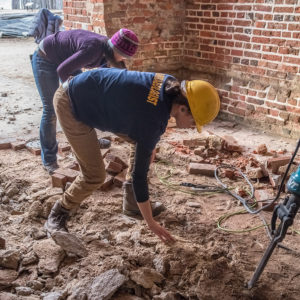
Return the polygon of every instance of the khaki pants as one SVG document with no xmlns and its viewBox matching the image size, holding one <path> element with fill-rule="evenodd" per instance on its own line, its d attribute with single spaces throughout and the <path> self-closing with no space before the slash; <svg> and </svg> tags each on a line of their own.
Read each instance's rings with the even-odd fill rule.
<svg viewBox="0 0 300 300">
<path fill-rule="evenodd" d="M 76 120 L 72 112 L 68 95 L 67 94 L 62 87 L 59 87 L 54 96 L 54 106 L 58 120 L 72 148 L 81 169 L 81 173 L 75 180 L 63 195 L 62 202 L 61 204 L 67 209 L 71 209 L 75 208 L 87 197 L 94 191 L 101 186 L 105 179 L 105 166 L 101 154 L 100 147 L 96 132 L 94 129 Z"/>
</svg>

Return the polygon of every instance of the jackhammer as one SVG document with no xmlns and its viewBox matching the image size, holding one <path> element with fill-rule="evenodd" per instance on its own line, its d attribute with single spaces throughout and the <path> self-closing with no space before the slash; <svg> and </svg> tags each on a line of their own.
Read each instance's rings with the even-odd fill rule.
<svg viewBox="0 0 300 300">
<path fill-rule="evenodd" d="M 264 254 L 251 279 L 248 283 L 248 288 L 251 289 L 255 284 L 259 278 L 265 267 L 274 250 L 278 244 L 284 239 L 288 229 L 292 224 L 300 206 L 300 164 L 297 171 L 292 174 L 289 179 L 287 185 L 287 190 L 289 194 L 284 200 L 283 203 L 276 205 L 274 209 L 271 221 L 271 230 L 272 238 L 270 243 Z M 299 140 L 296 149 L 288 166 L 282 181 L 283 182 L 296 155 L 300 146 L 300 138 Z M 276 225 L 277 217 L 280 221 L 280 223 L 276 229 Z M 279 190 L 279 194 L 281 191 L 282 183 Z"/>
</svg>

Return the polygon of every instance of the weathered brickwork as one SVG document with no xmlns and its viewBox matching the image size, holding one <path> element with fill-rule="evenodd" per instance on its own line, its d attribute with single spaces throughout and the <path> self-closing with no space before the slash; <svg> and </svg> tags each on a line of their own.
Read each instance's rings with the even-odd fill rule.
<svg viewBox="0 0 300 300">
<path fill-rule="evenodd" d="M 200 78 L 208 80 L 217 87 L 221 96 L 222 106 L 220 117 L 245 122 L 287 136 L 300 137 L 300 4 L 298 0 L 186 0 L 162 0 L 158 1 L 142 0 L 131 1 L 127 0 L 109 1 L 87 0 L 85 1 L 64 1 L 65 26 L 69 28 L 81 28 L 95 31 L 109 36 L 123 26 L 132 29 L 138 34 L 141 44 L 138 53 L 129 66 L 131 68 L 148 71 L 167 72 L 183 78 Z"/>
<path fill-rule="evenodd" d="M 64 9 L 65 19 L 64 23 L 67 28 L 80 28 L 89 30 L 109 36 L 118 30 L 123 27 L 132 29 L 136 32 L 141 43 L 138 52 L 130 64 L 131 69 L 166 72 L 175 72 L 181 68 L 182 62 L 184 43 L 184 29 L 183 25 L 185 17 L 185 6 L 184 1 L 180 0 L 157 1 L 143 0 L 133 1 L 127 0 L 123 1 L 93 0 L 78 1 L 64 1 Z"/>
</svg>

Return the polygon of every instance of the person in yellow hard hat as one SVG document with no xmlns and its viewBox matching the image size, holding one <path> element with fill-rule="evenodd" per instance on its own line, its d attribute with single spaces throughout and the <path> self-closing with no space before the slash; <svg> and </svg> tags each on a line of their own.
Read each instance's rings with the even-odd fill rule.
<svg viewBox="0 0 300 300">
<path fill-rule="evenodd" d="M 85 72 L 71 79 L 68 83 L 57 90 L 54 97 L 55 110 L 62 128 L 75 154 L 82 172 L 64 193 L 60 201 L 56 202 L 52 209 L 45 226 L 49 234 L 58 231 L 67 231 L 66 223 L 70 210 L 77 207 L 82 201 L 103 184 L 105 177 L 105 169 L 95 129 L 111 132 L 124 137 L 136 145 L 136 149 L 131 179 L 124 184 L 123 212 L 128 215 L 142 214 L 150 230 L 154 233 L 164 242 L 174 241 L 169 232 L 154 220 L 153 215 L 157 215 L 163 208 L 159 202 L 150 202 L 148 189 L 147 176 L 152 152 L 161 136 L 165 132 L 170 116 L 174 117 L 179 128 L 190 128 L 196 126 L 199 131 L 203 125 L 210 122 L 217 116 L 220 106 L 220 101 L 216 89 L 208 82 L 197 80 L 180 82 L 173 76 L 166 74 L 131 71 L 111 68 L 109 69 L 99 69 Z"/>
</svg>

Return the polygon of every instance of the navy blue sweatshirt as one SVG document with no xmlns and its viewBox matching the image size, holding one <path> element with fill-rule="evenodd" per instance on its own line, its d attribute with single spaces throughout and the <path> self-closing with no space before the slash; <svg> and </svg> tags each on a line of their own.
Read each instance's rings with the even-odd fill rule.
<svg viewBox="0 0 300 300">
<path fill-rule="evenodd" d="M 151 154 L 161 136 L 165 131 L 170 116 L 171 106 L 171 101 L 168 96 L 164 94 L 165 79 L 172 76 L 163 74 L 132 71 L 111 68 L 109 69 L 99 69 L 85 72 L 73 78 L 69 84 L 69 92 L 72 108 L 76 119 L 91 127 L 121 135 L 127 136 L 136 143 L 136 151 L 134 168 L 132 174 L 133 186 L 137 202 L 143 202 L 149 199 L 147 179 Z"/>
</svg>

